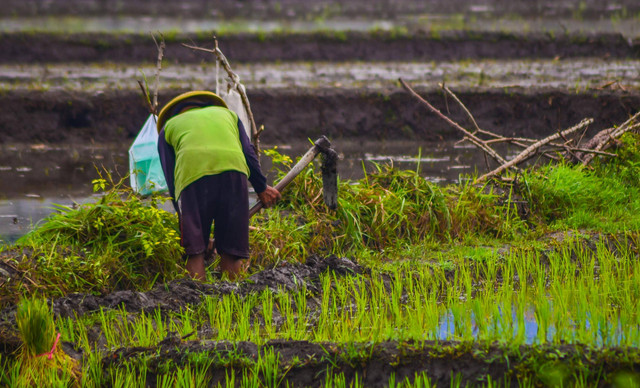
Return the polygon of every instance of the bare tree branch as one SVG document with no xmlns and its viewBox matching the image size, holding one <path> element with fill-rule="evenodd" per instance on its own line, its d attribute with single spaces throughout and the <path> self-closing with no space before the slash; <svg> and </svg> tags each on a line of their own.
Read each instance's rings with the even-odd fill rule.
<svg viewBox="0 0 640 388">
<path fill-rule="evenodd" d="M 580 123 L 575 126 L 547 137 L 533 144 L 523 151 L 512 160 L 500 166 L 496 169 L 480 177 L 476 181 L 476 183 L 480 183 L 491 177 L 501 173 L 501 172 L 526 160 L 532 156 L 543 146 L 563 136 L 569 135 L 592 123 L 593 119 L 583 119 Z"/>
<path fill-rule="evenodd" d="M 227 59 L 219 48 L 217 39 L 214 35 L 214 41 L 215 45 L 214 49 L 209 49 L 183 43 L 184 47 L 213 54 L 214 54 L 219 62 L 223 67 L 234 84 L 235 90 L 240 94 L 242 102 L 247 112 L 251 127 L 251 132 L 252 142 L 259 155 L 259 133 L 251 110 L 249 101 L 245 91 L 241 86 L 238 75 L 232 71 L 231 67 Z"/>
<path fill-rule="evenodd" d="M 152 33 L 152 37 L 157 48 L 158 52 L 157 60 L 156 64 L 155 81 L 154 87 L 152 109 L 152 113 L 157 115 L 158 102 L 159 80 L 159 76 L 162 69 L 162 61 L 165 47 L 166 47 L 163 35 L 161 33 L 160 36 L 161 40 L 159 45 L 154 35 Z"/>
<path fill-rule="evenodd" d="M 399 81 L 405 90 L 406 90 L 414 97 L 424 105 L 431 111 L 450 125 L 460 131 L 474 144 L 485 152 L 495 160 L 502 165 L 506 163 L 506 160 L 504 159 L 484 141 L 476 136 L 472 133 L 455 122 L 441 112 L 418 94 L 400 77 Z"/>
</svg>

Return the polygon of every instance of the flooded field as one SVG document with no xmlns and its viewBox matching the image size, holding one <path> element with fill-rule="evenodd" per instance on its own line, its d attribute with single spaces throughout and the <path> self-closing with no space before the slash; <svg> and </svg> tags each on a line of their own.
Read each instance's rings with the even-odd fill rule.
<svg viewBox="0 0 640 388">
<path fill-rule="evenodd" d="M 640 387 L 640 115 L 640 6 L 637 1 L 385 0 L 256 1 L 212 2 L 208 0 L 116 2 L 92 0 L 38 1 L 7 0 L 0 9 L 0 386 L 245 387 Z M 149 32 L 161 33 L 167 43 L 159 79 L 159 106 L 186 90 L 215 89 L 218 79 L 213 56 L 182 47 L 184 43 L 212 48 L 214 34 L 246 88 L 258 126 L 264 125 L 260 149 L 276 149 L 261 161 L 269 183 L 291 168 L 289 162 L 310 148 L 309 140 L 326 134 L 338 153 L 338 207 L 334 211 L 325 206 L 319 160 L 289 185 L 277 207 L 261 210 L 251 221 L 249 271 L 234 281 L 219 269 L 216 254 L 208 261 L 204 282 L 187 276 L 178 220 L 165 196 L 141 198 L 116 182 L 128 174 L 128 149 L 148 115 L 137 80 L 153 82 L 158 52 Z M 513 161 L 520 151 L 553 136 L 553 152 L 532 151 L 521 165 L 481 182 L 475 178 L 499 165 L 463 139 L 463 134 L 400 86 L 400 77 L 449 119 L 482 136 L 505 161 Z M 586 145 L 605 128 L 612 128 L 601 148 Z M 569 136 L 557 134 L 587 118 L 594 122 Z M 452 89 L 468 111 L 462 108 L 439 84 Z M 497 145 L 503 135 L 519 146 Z"/>
<path fill-rule="evenodd" d="M 612 10 L 612 16 L 591 20 L 577 18 L 528 16 L 513 15 L 505 18 L 486 17 L 483 13 L 488 13 L 487 11 L 468 14 L 429 14 L 405 15 L 393 20 L 386 19 L 378 20 L 366 18 L 317 18 L 313 20 L 301 20 L 219 19 L 209 18 L 199 19 L 195 18 L 177 20 L 171 17 L 131 16 L 69 16 L 63 17 L 43 16 L 0 18 L 0 32 L 91 33 L 101 32 L 114 33 L 135 33 L 144 34 L 150 31 L 157 31 L 169 34 L 177 32 L 184 33 L 196 33 L 204 31 L 213 31 L 222 36 L 235 33 L 291 33 L 329 31 L 413 31 L 422 30 L 442 31 L 455 29 L 482 32 L 517 32 L 557 34 L 576 33 L 618 33 L 631 40 L 640 38 L 640 28 L 637 17 L 620 17 Z"/>
</svg>

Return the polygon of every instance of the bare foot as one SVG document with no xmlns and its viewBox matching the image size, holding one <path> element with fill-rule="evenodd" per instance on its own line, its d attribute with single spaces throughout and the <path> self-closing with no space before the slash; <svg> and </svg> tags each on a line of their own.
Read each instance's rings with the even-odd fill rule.
<svg viewBox="0 0 640 388">
<path fill-rule="evenodd" d="M 244 273 L 248 267 L 249 260 L 245 259 L 235 256 L 227 254 L 220 254 L 221 258 L 220 263 L 220 267 L 221 271 L 229 276 L 230 280 L 234 281 Z"/>
<path fill-rule="evenodd" d="M 206 281 L 206 275 L 204 259 L 204 253 L 200 254 L 194 255 L 189 256 L 186 263 L 186 269 L 188 270 L 189 274 L 193 279 L 201 281 Z"/>
</svg>

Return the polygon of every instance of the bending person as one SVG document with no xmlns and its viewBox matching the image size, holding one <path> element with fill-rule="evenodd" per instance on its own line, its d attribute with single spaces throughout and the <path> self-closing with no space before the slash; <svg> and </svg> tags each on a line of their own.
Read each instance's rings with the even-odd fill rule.
<svg viewBox="0 0 640 388">
<path fill-rule="evenodd" d="M 266 184 L 266 178 L 261 172 L 257 157 L 240 120 L 235 113 L 228 109 L 224 101 L 214 93 L 206 91 L 191 91 L 178 96 L 165 105 L 158 116 L 157 128 L 159 132 L 158 149 L 164 174 L 180 222 L 181 243 L 187 256 L 186 268 L 193 279 L 205 280 L 205 257 L 213 220 L 216 250 L 220 255 L 220 269 L 234 278 L 244 270 L 249 254 L 249 210 L 247 177 L 265 208 L 270 207 L 280 198 L 280 193 L 274 188 Z"/>
</svg>

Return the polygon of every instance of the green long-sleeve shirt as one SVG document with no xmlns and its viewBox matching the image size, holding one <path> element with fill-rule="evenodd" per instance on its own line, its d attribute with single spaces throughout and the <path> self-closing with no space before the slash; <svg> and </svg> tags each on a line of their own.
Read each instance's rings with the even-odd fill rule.
<svg viewBox="0 0 640 388">
<path fill-rule="evenodd" d="M 176 158 L 175 171 L 175 198 L 179 198 L 181 191 L 191 183 L 204 176 L 217 174 L 227 171 L 237 171 L 249 176 L 249 171 L 240 141 L 237 114 L 223 107 L 212 106 L 203 108 L 194 108 L 175 116 L 168 120 L 164 128 L 166 142 L 174 149 Z"/>
</svg>

